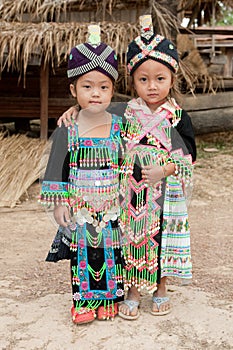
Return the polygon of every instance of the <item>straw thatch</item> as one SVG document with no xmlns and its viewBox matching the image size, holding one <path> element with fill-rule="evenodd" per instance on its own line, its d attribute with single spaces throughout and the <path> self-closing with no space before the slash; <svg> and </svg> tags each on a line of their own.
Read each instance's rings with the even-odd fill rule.
<svg viewBox="0 0 233 350">
<path fill-rule="evenodd" d="M 100 21 L 105 21 L 109 15 L 112 16 L 114 9 L 126 9 L 129 7 L 134 8 L 143 6 L 147 9 L 149 9 L 151 1 L 149 0 L 133 0 L 129 1 L 113 0 L 100 0 L 96 1 L 90 0 L 42 0 L 19 0 L 15 1 L 7 0 L 3 0 L 3 4 L 0 8 L 0 14 L 3 20 L 9 20 L 9 18 L 13 21 L 22 21 L 26 12 L 30 17 L 30 21 L 47 21 L 48 17 L 60 22 L 60 18 L 67 14 L 67 12 L 76 11 L 94 11 L 94 20 L 96 20 L 97 16 L 101 15 Z"/>
<path fill-rule="evenodd" d="M 215 75 L 211 75 L 208 73 L 208 69 L 201 56 L 199 52 L 194 45 L 192 40 L 185 34 L 180 35 L 180 33 L 177 37 L 177 47 L 180 53 L 186 56 L 182 60 L 182 64 L 187 67 L 190 71 L 190 79 L 187 79 L 187 73 L 185 78 L 186 86 L 186 91 L 193 93 L 198 86 L 202 85 L 202 92 L 214 92 L 214 88 L 222 83 L 220 79 Z M 182 77 L 179 78 L 182 80 Z"/>
<path fill-rule="evenodd" d="M 65 60 L 72 47 L 86 40 L 88 23 L 61 23 L 50 22 L 34 23 L 25 23 L 17 22 L 11 23 L 4 21 L 0 23 L 0 56 L 1 70 L 5 69 L 16 69 L 25 73 L 29 62 L 32 55 L 43 56 L 45 63 L 51 63 L 52 67 L 59 66 Z M 121 64 L 123 61 L 123 55 L 126 50 L 128 42 L 133 39 L 138 32 L 138 28 L 136 25 L 127 23 L 108 23 L 104 22 L 101 24 L 102 36 L 102 40 L 107 42 L 116 50 Z"/>
<path fill-rule="evenodd" d="M 26 71 L 32 57 L 43 58 L 45 64 L 49 64 L 53 69 L 59 66 L 67 59 L 67 55 L 73 46 L 78 44 L 86 40 L 87 30 L 88 23 L 61 23 L 49 22 L 35 23 L 15 22 L 8 22 L 4 21 L 0 23 L 0 70 L 3 71 L 5 69 L 19 71 L 20 75 L 26 77 Z M 125 54 L 129 42 L 139 34 L 139 27 L 138 23 L 116 22 L 101 22 L 102 40 L 106 42 L 114 48 L 118 56 L 119 62 L 120 79 L 124 81 L 120 84 L 122 93 L 127 93 L 126 83 L 127 77 Z M 192 75 L 187 65 L 187 67 L 181 65 L 182 73 L 189 86 L 192 85 Z M 167 30 L 164 22 L 160 21 L 164 33 Z M 175 20 L 171 18 L 170 26 Z"/>
<path fill-rule="evenodd" d="M 2 0 L 2 7 L 0 3 L 0 14 L 3 20 L 22 21 L 25 13 L 30 14 L 30 20 L 48 21 L 48 16 L 51 18 L 55 18 L 58 22 L 61 14 L 71 10 L 80 11 L 88 11 L 95 10 L 96 14 L 102 13 L 102 20 L 105 20 L 107 14 L 112 15 L 114 9 L 123 9 L 121 8 L 144 6 L 147 10 L 151 11 L 151 7 L 155 5 L 157 9 L 169 8 L 171 6 L 166 6 L 166 2 L 170 5 L 175 4 L 177 8 L 178 13 L 182 13 L 182 15 L 192 14 L 203 9 L 205 10 L 205 21 L 211 20 L 212 12 L 213 0 L 181 0 L 177 1 L 171 0 L 166 1 L 160 0 L 153 1 L 149 0 L 133 0 L 129 1 L 115 0 L 99 0 L 97 1 L 89 0 L 23 0 L 11 1 L 13 0 Z M 232 0 L 221 0 L 221 3 L 232 8 Z M 216 16 L 220 11 L 221 5 L 216 0 L 215 5 Z"/>
<path fill-rule="evenodd" d="M 5 0 L 1 10 L 0 6 L 0 13 L 5 21 L 11 18 L 12 21 L 22 21 L 25 13 L 30 14 L 30 21 L 47 21 L 48 17 L 53 19 L 57 21 L 60 21 L 61 16 L 65 14 L 66 15 L 67 11 L 94 11 L 97 16 L 101 13 L 101 19 L 104 21 L 107 13 L 108 14 L 112 15 L 112 10 L 115 8 L 119 8 L 126 7 L 129 1 L 120 1 L 112 0 L 108 1 L 104 0 L 100 1 L 85 0 L 37 0 L 33 1 L 27 0 L 20 0 L 13 2 L 10 0 Z M 139 4 L 146 3 L 148 4 L 148 0 L 140 1 L 132 1 Z"/>
<path fill-rule="evenodd" d="M 0 200 L 0 207 L 15 207 L 20 198 L 27 190 L 39 177 L 43 169 L 41 169 L 41 159 L 46 147 L 46 142 L 38 139 L 33 139 L 23 135 L 15 135 L 7 137 L 2 133 L 0 133 L 0 150 L 1 158 L 0 171 L 1 175 L 0 192 L 1 193 Z"/>
<path fill-rule="evenodd" d="M 114 16 L 114 10 L 118 10 L 131 8 L 135 9 L 144 8 L 145 13 L 153 12 L 153 6 L 155 11 L 155 12 L 160 11 L 157 14 L 163 13 L 169 21 L 173 7 L 177 13 L 172 13 L 176 17 L 178 12 L 181 21 L 183 17 L 189 17 L 190 21 L 189 26 L 191 27 L 195 19 L 200 21 L 201 17 L 199 15 L 202 10 L 204 10 L 204 19 L 205 23 L 210 22 L 213 14 L 213 4 L 215 8 L 215 16 L 218 17 L 221 13 L 221 8 L 222 4 L 229 7 L 232 7 L 232 0 L 223 0 L 219 1 L 209 0 L 142 0 L 107 0 L 99 0 L 97 1 L 87 0 L 18 0 L 14 1 L 10 0 L 2 0 L 2 5 L 0 2 L 0 19 L 7 21 L 19 21 L 21 22 L 25 20 L 25 14 L 27 14 L 27 20 L 31 22 L 36 21 L 41 22 L 50 20 L 60 22 L 61 18 L 65 19 L 68 12 L 77 11 L 75 12 L 88 11 L 93 12 L 92 16 L 92 20 L 97 21 L 104 21 L 106 20 L 115 21 Z M 198 23 L 199 26 L 204 23 Z"/>
<path fill-rule="evenodd" d="M 125 68 L 125 54 L 128 44 L 139 32 L 138 16 L 142 14 L 151 13 L 156 31 L 174 41 L 179 31 L 180 22 L 187 11 L 192 12 L 197 7 L 210 5 L 212 1 L 188 0 L 173 1 L 155 0 L 133 0 L 129 1 L 111 0 L 92 1 L 74 0 L 2 0 L 0 7 L 0 71 L 13 69 L 18 71 L 20 76 L 25 76 L 28 65 L 32 57 L 49 64 L 52 69 L 59 66 L 63 62 L 67 60 L 67 54 L 73 46 L 86 40 L 87 27 L 90 22 L 101 24 L 102 32 L 102 39 L 114 48 L 118 54 L 120 66 L 120 75 L 124 81 L 120 93 L 127 93 L 126 86 L 127 74 Z M 212 82 L 205 68 L 200 72 L 193 68 L 192 64 L 189 64 L 190 55 L 181 66 L 181 75 L 190 90 L 195 90 L 195 84 L 199 79 Z M 178 8 L 179 18 L 174 12 Z M 230 4 L 229 0 L 225 0 L 224 3 Z M 125 17 L 125 21 L 118 20 Z M 198 67 L 203 67 L 203 63 Z"/>
</svg>

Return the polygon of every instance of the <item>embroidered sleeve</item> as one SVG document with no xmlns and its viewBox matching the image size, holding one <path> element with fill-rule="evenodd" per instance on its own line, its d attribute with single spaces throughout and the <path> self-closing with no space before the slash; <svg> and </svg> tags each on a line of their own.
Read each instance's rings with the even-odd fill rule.
<svg viewBox="0 0 233 350">
<path fill-rule="evenodd" d="M 40 196 L 40 201 L 42 205 L 48 206 L 60 204 L 65 205 L 69 205 L 68 182 L 43 181 Z"/>
<path fill-rule="evenodd" d="M 51 138 L 51 149 L 49 155 L 47 164 L 44 176 L 43 176 L 41 189 L 39 197 L 39 202 L 43 205 L 50 207 L 50 206 L 58 204 L 69 205 L 68 183 L 69 169 L 69 153 L 67 149 L 67 128 L 63 127 L 61 128 L 57 128 L 53 134 Z"/>
<path fill-rule="evenodd" d="M 182 110 L 182 114 L 181 119 L 178 124 L 177 123 L 176 129 L 179 133 L 183 140 L 189 152 L 192 156 L 192 161 L 195 162 L 196 158 L 196 148 L 195 137 L 192 122 L 190 117 L 186 111 Z"/>
</svg>

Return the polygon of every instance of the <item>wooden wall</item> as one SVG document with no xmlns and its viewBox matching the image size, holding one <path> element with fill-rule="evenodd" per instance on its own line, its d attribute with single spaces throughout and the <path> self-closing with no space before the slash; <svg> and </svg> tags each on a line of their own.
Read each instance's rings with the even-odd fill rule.
<svg viewBox="0 0 233 350">
<path fill-rule="evenodd" d="M 40 118 L 40 67 L 33 66 L 29 66 L 27 72 L 26 80 L 24 81 L 23 76 L 20 80 L 17 72 L 3 72 L 0 82 L 0 119 L 2 120 L 11 118 L 13 120 L 16 118 L 26 118 L 35 119 Z M 66 110 L 67 106 L 71 106 L 74 102 L 74 100 L 69 92 L 69 84 L 66 75 L 66 67 L 62 67 L 56 70 L 55 75 L 50 69 L 49 74 L 49 88 L 48 95 L 49 99 L 48 118 L 57 118 L 62 112 Z"/>
</svg>

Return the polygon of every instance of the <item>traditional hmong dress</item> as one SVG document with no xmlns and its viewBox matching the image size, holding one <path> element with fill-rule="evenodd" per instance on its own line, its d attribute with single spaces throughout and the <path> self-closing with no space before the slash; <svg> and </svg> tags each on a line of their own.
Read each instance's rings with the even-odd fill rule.
<svg viewBox="0 0 233 350">
<path fill-rule="evenodd" d="M 60 227 L 55 238 L 47 258 L 48 261 L 55 261 L 66 258 L 71 258 L 71 270 L 73 301 L 77 312 L 83 308 L 96 309 L 100 306 L 113 307 L 114 303 L 123 299 L 123 279 L 122 274 L 123 258 L 122 258 L 120 229 L 118 224 L 119 208 L 119 160 L 122 151 L 120 132 L 121 119 L 113 114 L 110 136 L 104 139 L 96 138 L 79 138 L 77 123 L 67 129 L 63 127 L 63 131 L 58 129 L 59 134 L 63 133 L 63 136 L 59 135 L 53 145 L 44 180 L 42 185 L 41 202 L 46 204 L 58 201 L 62 202 L 70 208 L 73 223 L 67 228 Z M 68 151 L 64 152 L 61 144 L 65 138 L 64 129 L 68 139 Z M 59 169 L 60 165 L 62 169 L 62 175 Z M 61 176 L 63 181 L 58 181 Z"/>
<path fill-rule="evenodd" d="M 192 127 L 190 119 L 174 101 L 164 103 L 152 114 L 141 98 L 130 101 L 125 113 L 126 121 L 124 136 L 127 142 L 125 158 L 122 166 L 121 189 L 122 200 L 121 205 L 121 217 L 120 221 L 123 233 L 123 250 L 126 263 L 126 277 L 124 282 L 126 289 L 134 285 L 139 289 L 145 288 L 153 293 L 156 289 L 161 277 L 168 276 L 175 276 L 185 278 L 192 278 L 192 269 L 190 249 L 190 233 L 188 220 L 185 188 L 190 186 L 192 174 L 192 155 L 195 160 L 196 149 Z M 165 165 L 171 162 L 175 164 L 176 175 L 168 177 L 156 185 L 147 187 L 142 179 L 141 172 L 142 167 L 146 165 Z M 177 131 L 181 132 L 181 137 Z"/>
</svg>

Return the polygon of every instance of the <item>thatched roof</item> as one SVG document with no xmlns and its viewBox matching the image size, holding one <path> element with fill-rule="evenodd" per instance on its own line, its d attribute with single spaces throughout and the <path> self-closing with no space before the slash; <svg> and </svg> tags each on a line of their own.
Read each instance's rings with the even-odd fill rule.
<svg viewBox="0 0 233 350">
<path fill-rule="evenodd" d="M 131 0 L 127 1 L 113 0 L 108 1 L 104 0 L 95 1 L 91 0 L 19 0 L 15 1 L 9 0 L 1 0 L 0 5 L 0 70 L 7 69 L 14 69 L 24 75 L 32 57 L 38 57 L 40 63 L 41 59 L 53 67 L 57 67 L 67 59 L 67 55 L 73 46 L 86 40 L 87 28 L 89 23 L 101 23 L 102 35 L 102 40 L 111 45 L 117 52 L 120 64 L 120 69 L 126 79 L 125 60 L 125 54 L 128 44 L 139 32 L 138 16 L 142 14 L 151 13 L 157 32 L 173 40 L 179 32 L 179 21 L 174 11 L 178 8 L 183 15 L 189 10 L 205 2 L 198 0 L 194 1 L 186 0 L 175 1 L 175 0 L 168 1 L 169 8 L 164 7 L 166 0 Z M 199 76 L 199 72 L 192 71 L 188 68 L 188 64 L 183 64 L 180 69 L 189 86 L 192 85 L 192 74 Z"/>
<path fill-rule="evenodd" d="M 34 23 L 10 22 L 0 22 L 0 60 L 1 70 L 13 68 L 20 71 L 25 71 L 32 55 L 42 56 L 46 63 L 51 62 L 52 66 L 59 66 L 66 58 L 72 47 L 86 40 L 88 23 L 60 23 L 50 22 Z M 129 40 L 131 40 L 138 34 L 138 26 L 127 23 L 109 23 L 101 22 L 102 40 L 108 42 L 116 51 L 119 57 L 120 63 L 123 62 L 123 55 L 126 51 Z"/>
<path fill-rule="evenodd" d="M 24 20 L 25 16 L 25 13 L 29 15 L 30 21 L 48 21 L 49 18 L 55 21 L 60 21 L 62 16 L 64 19 L 69 12 L 75 12 L 94 11 L 94 19 L 101 14 L 99 20 L 105 21 L 107 15 L 112 15 L 113 9 L 126 9 L 129 7 L 142 7 L 143 5 L 148 7 L 150 1 L 146 0 L 137 1 L 133 0 L 129 1 L 113 0 L 108 1 L 104 0 L 93 1 L 93 0 L 45 0 L 19 0 L 15 1 L 7 0 L 3 0 L 3 4 L 0 8 L 0 13 L 3 20 L 20 21 Z"/>
<path fill-rule="evenodd" d="M 113 11 L 117 9 L 119 10 L 132 8 L 136 9 L 141 8 L 145 8 L 145 13 L 152 12 L 153 6 L 160 10 L 166 7 L 166 13 L 170 15 L 169 12 L 172 13 L 173 9 L 175 8 L 181 16 L 190 18 L 194 16 L 198 17 L 198 12 L 204 10 L 205 22 L 209 21 L 212 15 L 213 4 L 215 8 L 215 14 L 218 16 L 221 7 L 220 3 L 232 8 L 232 0 L 223 0 L 219 1 L 213 0 L 166 0 L 107 0 L 100 0 L 96 1 L 90 0 L 17 0 L 0 0 L 0 16 L 2 20 L 11 21 L 23 21 L 25 17 L 24 15 L 28 13 L 28 20 L 32 22 L 35 21 L 48 21 L 48 19 L 60 22 L 60 16 L 73 11 L 94 11 L 94 15 L 93 20 L 96 20 L 97 16 L 101 15 L 102 16 L 98 19 L 102 21 L 109 20 L 108 16 L 112 16 L 111 20 L 114 21 Z"/>
<path fill-rule="evenodd" d="M 115 0 L 108 1 L 58 0 L 18 0 L 13 2 L 10 0 L 3 0 L 0 9 L 0 42 L 0 69 L 14 69 L 24 75 L 32 57 L 39 57 L 39 64 L 42 57 L 45 63 L 49 62 L 52 67 L 57 67 L 67 59 L 67 55 L 73 46 L 78 44 L 86 40 L 87 30 L 88 23 L 101 23 L 102 36 L 102 40 L 112 46 L 118 54 L 121 71 L 126 78 L 125 61 L 125 54 L 128 44 L 139 32 L 139 26 L 138 19 L 139 15 L 147 12 L 151 12 L 159 27 L 158 31 L 162 34 L 168 37 L 170 34 L 170 28 L 174 28 L 178 32 L 178 22 L 172 15 L 167 17 L 167 11 L 155 1 L 123 1 Z M 119 18 L 125 19 L 125 21 L 119 20 Z"/>
<path fill-rule="evenodd" d="M 25 71 L 31 56 L 36 55 L 43 56 L 46 62 L 50 61 L 52 66 L 59 65 L 73 46 L 86 40 L 87 29 L 87 25 L 92 22 L 101 24 L 102 34 L 102 40 L 111 45 L 116 51 L 122 64 L 123 60 L 123 55 L 126 51 L 128 43 L 139 33 L 139 26 L 138 19 L 139 15 L 146 13 L 152 13 L 153 18 L 157 25 L 157 31 L 164 36 L 169 37 L 171 27 L 178 33 L 178 23 L 176 18 L 167 10 L 156 1 L 143 0 L 139 1 L 132 0 L 123 2 L 118 0 L 103 1 L 81 0 L 19 0 L 15 1 L 9 0 L 3 0 L 0 6 L 0 45 L 0 68 L 14 68 L 20 71 Z"/>
</svg>

